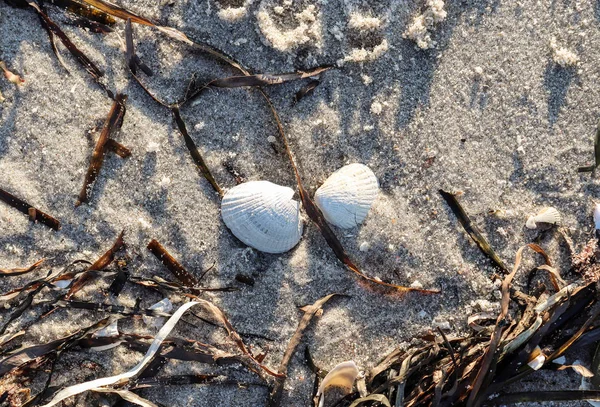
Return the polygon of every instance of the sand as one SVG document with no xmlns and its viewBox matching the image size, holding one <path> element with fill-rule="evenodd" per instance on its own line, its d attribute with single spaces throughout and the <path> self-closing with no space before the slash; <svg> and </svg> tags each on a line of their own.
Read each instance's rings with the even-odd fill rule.
<svg viewBox="0 0 600 407">
<path fill-rule="evenodd" d="M 524 228 L 527 217 L 547 206 L 557 207 L 576 242 L 582 243 L 593 229 L 591 210 L 600 188 L 596 177 L 577 173 L 576 168 L 593 162 L 593 137 L 598 118 L 600 38 L 599 9 L 595 1 L 447 1 L 447 16 L 429 31 L 436 46 L 424 51 L 403 34 L 426 3 L 407 1 L 374 2 L 321 0 L 300 2 L 211 0 L 162 2 L 134 0 L 118 3 L 224 50 L 255 72 L 286 72 L 326 64 L 335 65 L 312 95 L 294 105 L 293 96 L 302 84 L 292 83 L 268 89 L 280 113 L 307 188 L 313 191 L 334 171 L 347 163 L 362 162 L 375 171 L 382 191 L 363 225 L 356 229 L 335 231 L 351 256 L 369 275 L 400 284 L 442 289 L 442 295 L 388 295 L 361 283 L 336 260 L 316 228 L 307 221 L 303 239 L 292 252 L 269 256 L 246 247 L 228 232 L 220 219 L 218 197 L 196 169 L 168 112 L 154 103 L 128 78 L 120 38 L 124 25 L 119 21 L 116 32 L 103 37 L 63 23 L 62 12 L 50 7 L 50 14 L 80 48 L 105 71 L 108 88 L 129 94 L 124 124 L 117 140 L 132 149 L 133 156 L 124 160 L 109 153 L 86 206 L 74 207 L 96 138 L 89 131 L 104 119 L 112 103 L 62 49 L 70 75 L 58 63 L 34 12 L 0 5 L 0 59 L 27 81 L 21 87 L 0 79 L 0 90 L 6 100 L 0 104 L 0 185 L 60 219 L 64 227 L 58 232 L 30 223 L 25 215 L 0 204 L 0 267 L 22 267 L 46 256 L 54 268 L 81 257 L 94 262 L 124 228 L 130 270 L 134 275 L 172 277 L 144 247 L 155 237 L 196 276 L 214 264 L 202 282 L 209 286 L 237 286 L 240 292 L 206 294 L 226 312 L 238 331 L 265 335 L 274 341 L 248 340 L 257 349 L 269 349 L 265 364 L 276 367 L 301 316 L 298 308 L 334 291 L 350 296 L 333 300 L 309 330 L 305 340 L 318 364 L 327 369 L 352 358 L 366 372 L 385 354 L 439 324 L 455 334 L 467 331 L 466 317 L 480 308 L 476 301 L 498 302 L 498 287 L 490 279 L 494 270 L 461 228 L 437 192 L 439 188 L 463 194 L 459 198 L 502 258 L 511 265 L 517 248 L 537 237 L 538 231 Z M 219 182 L 230 189 L 236 182 L 222 164 L 229 163 L 249 180 L 267 180 L 294 188 L 295 180 L 278 141 L 273 149 L 268 137 L 278 136 L 269 112 L 257 91 L 241 89 L 211 91 L 182 111 L 191 134 Z M 136 43 L 140 56 L 157 74 L 146 80 L 150 88 L 169 102 L 178 99 L 193 71 L 202 79 L 229 76 L 235 72 L 147 28 L 136 26 Z M 264 387 L 188 386 L 140 392 L 146 398 L 172 406 L 263 406 L 267 395 Z M 55 378 L 57 385 L 122 372 L 135 364 L 142 355 L 118 348 L 103 352 L 84 351 L 84 360 L 99 363 L 96 371 L 81 367 L 81 353 L 67 354 Z M 40 324 L 33 325 L 23 340 L 26 345 L 49 341 L 104 317 L 102 313 L 61 310 Z M 312 376 L 299 353 L 291 362 L 283 406 L 310 406 Z M 223 333 L 207 325 L 192 329 L 183 324 L 176 333 L 212 343 L 227 342 Z M 146 308 L 163 297 L 128 285 L 117 303 L 132 306 L 138 296 Z M 580 378 L 571 371 L 556 372 L 523 386 L 549 386 L 559 380 L 576 389 Z M 556 237 L 549 235 L 540 242 L 559 265 L 567 264 Z M 81 299 L 104 301 L 105 279 L 79 293 Z M 198 364 L 172 363 L 166 370 L 178 373 L 216 371 Z M 2 293 L 44 273 L 0 280 Z M 574 65 L 559 63 L 551 45 L 553 38 L 558 48 L 576 56 Z M 121 326 L 122 331 L 157 332 L 141 320 Z M 256 381 L 240 369 L 217 368 L 217 372 Z M 233 281 L 238 272 L 256 278 L 252 288 Z"/>
</svg>

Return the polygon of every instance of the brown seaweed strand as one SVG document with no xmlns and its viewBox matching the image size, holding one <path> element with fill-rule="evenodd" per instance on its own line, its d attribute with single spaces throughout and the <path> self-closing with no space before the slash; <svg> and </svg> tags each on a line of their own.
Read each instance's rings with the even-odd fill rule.
<svg viewBox="0 0 600 407">
<path fill-rule="evenodd" d="M 278 371 L 283 375 L 287 375 L 288 366 L 305 332 L 314 316 L 324 305 L 328 301 L 338 294 L 331 294 L 321 298 L 311 305 L 304 308 L 304 314 L 294 334 L 290 340 L 280 364 Z M 278 379 L 271 392 L 267 406 L 268 407 L 279 407 L 281 404 L 282 392 L 285 381 L 285 377 Z"/>
<path fill-rule="evenodd" d="M 221 198 L 225 194 L 213 176 L 193 140 L 187 131 L 186 125 L 181 116 L 180 111 L 178 106 L 172 106 L 171 110 L 177 125 L 179 131 L 183 137 L 186 145 L 194 162 L 200 170 L 203 175 L 209 182 L 213 188 L 219 195 Z"/>
<path fill-rule="evenodd" d="M 520 265 L 523 250 L 528 246 L 522 246 L 517 252 L 514 266 L 512 272 L 505 277 L 502 283 L 501 290 L 502 294 L 501 307 L 501 311 L 498 318 L 488 346 L 485 352 L 466 405 L 468 407 L 475 407 L 481 405 L 481 399 L 480 390 L 487 378 L 493 376 L 493 371 L 495 371 L 495 364 L 497 361 L 497 353 L 499 344 L 504 330 L 508 325 L 507 321 L 510 301 L 510 289 L 512 281 Z"/>
<path fill-rule="evenodd" d="M 0 188 L 0 200 L 12 207 L 29 216 L 32 221 L 41 223 L 55 230 L 60 230 L 60 223 L 58 220 L 42 211 L 32 206 L 28 203 L 20 199 L 8 192 Z"/>
<path fill-rule="evenodd" d="M 64 299 L 68 300 L 76 293 L 80 290 L 92 279 L 95 274 L 94 271 L 100 271 L 107 267 L 114 259 L 115 255 L 125 244 L 123 239 L 124 231 L 121 231 L 116 240 L 108 251 L 106 252 L 87 269 L 73 284 L 68 292 L 65 296 Z"/>
<path fill-rule="evenodd" d="M 110 111 L 107 117 L 102 131 L 98 139 L 93 152 L 88 170 L 85 177 L 84 183 L 75 206 L 78 206 L 82 203 L 88 202 L 89 199 L 88 192 L 92 185 L 95 181 L 102 165 L 104 160 L 105 146 L 111 134 L 121 120 L 125 112 L 125 103 L 127 99 L 127 95 L 118 93 L 116 96 Z"/>
<path fill-rule="evenodd" d="M 477 245 L 482 252 L 501 270 L 507 274 L 508 269 L 504 263 L 499 257 L 482 234 L 476 224 L 474 224 L 454 195 L 445 191 L 440 188 L 439 192 L 457 218 L 464 229 L 471 238 Z"/>
<path fill-rule="evenodd" d="M 199 281 L 184 268 L 156 239 L 152 239 L 146 248 L 163 263 L 172 274 L 187 287 L 199 287 Z"/>
</svg>

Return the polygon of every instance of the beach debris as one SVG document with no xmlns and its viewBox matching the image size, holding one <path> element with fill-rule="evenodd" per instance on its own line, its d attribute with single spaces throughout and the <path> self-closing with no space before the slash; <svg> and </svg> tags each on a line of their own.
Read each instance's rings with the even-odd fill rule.
<svg viewBox="0 0 600 407">
<path fill-rule="evenodd" d="M 47 31 L 54 52 L 60 62 L 64 65 L 54 44 L 54 36 L 58 37 L 59 39 L 71 54 L 85 70 L 89 73 L 100 88 L 104 90 L 111 99 L 114 99 L 114 94 L 100 81 L 104 74 L 83 52 L 78 49 L 75 45 L 53 20 L 52 21 L 44 11 L 40 7 L 35 1 L 29 1 L 28 4 L 38 13 L 42 25 Z"/>
<path fill-rule="evenodd" d="M 245 284 L 249 286 L 254 286 L 255 282 L 254 278 L 253 278 L 250 276 L 245 275 L 241 274 L 236 274 L 235 279 L 237 281 L 241 283 Z"/>
<path fill-rule="evenodd" d="M 297 92 L 294 97 L 294 104 L 298 103 L 301 100 L 305 97 L 313 93 L 315 89 L 320 83 L 320 81 L 316 79 L 312 79 Z"/>
<path fill-rule="evenodd" d="M 367 252 L 370 248 L 370 243 L 368 241 L 364 241 L 360 244 L 359 249 L 362 252 Z"/>
<path fill-rule="evenodd" d="M 535 229 L 539 226 L 536 224 L 540 223 L 554 225 L 558 225 L 561 220 L 561 216 L 559 212 L 556 208 L 552 207 L 548 207 L 541 210 L 537 215 L 533 215 L 528 218 L 526 223 L 526 227 L 530 229 Z"/>
<path fill-rule="evenodd" d="M 106 268 L 114 259 L 117 252 L 122 249 L 125 245 L 123 238 L 125 231 L 121 231 L 114 243 L 104 254 L 84 271 L 73 283 L 64 298 L 68 300 L 76 293 L 79 291 L 97 275 L 97 271 L 100 271 Z"/>
<path fill-rule="evenodd" d="M 0 200 L 12 207 L 29 216 L 29 219 L 34 222 L 39 222 L 55 230 L 60 230 L 60 223 L 58 220 L 42 211 L 30 205 L 30 204 L 8 192 L 0 188 Z"/>
<path fill-rule="evenodd" d="M 594 172 L 596 168 L 600 165 L 600 121 L 597 126 L 594 141 L 594 154 L 595 160 L 593 165 L 581 167 L 578 168 L 578 172 Z"/>
<path fill-rule="evenodd" d="M 15 276 L 25 274 L 33 271 L 37 269 L 45 260 L 46 259 L 40 259 L 29 267 L 23 268 L 4 269 L 0 268 L 0 277 L 7 276 Z"/>
<path fill-rule="evenodd" d="M 16 85 L 20 85 L 26 81 L 21 77 L 19 75 L 15 74 L 8 69 L 4 61 L 0 61 L 0 69 L 2 69 L 4 73 L 5 78 L 12 83 Z"/>
<path fill-rule="evenodd" d="M 499 257 L 482 234 L 479 228 L 472 221 L 460 204 L 456 198 L 456 196 L 452 194 L 440 189 L 439 192 L 446 202 L 465 230 L 480 249 L 493 263 L 496 266 L 504 272 L 508 272 L 508 269 L 504 263 Z"/>
<path fill-rule="evenodd" d="M 349 394 L 353 387 L 355 381 L 359 374 L 360 373 L 356 364 L 354 361 L 347 361 L 339 364 L 329 371 L 319 386 L 316 396 L 319 401 L 319 407 L 323 407 L 325 400 L 325 393 L 330 387 L 340 388 L 344 395 Z"/>
<path fill-rule="evenodd" d="M 310 305 L 303 307 L 304 314 L 294 334 L 288 343 L 286 350 L 279 366 L 278 371 L 281 375 L 281 377 L 276 379 L 276 382 L 269 396 L 267 407 L 280 407 L 282 396 L 289 363 L 294 355 L 303 335 L 313 318 L 317 313 L 321 312 L 323 307 L 329 300 L 335 296 L 339 296 L 339 294 L 330 294 L 319 299 Z"/>
<path fill-rule="evenodd" d="M 76 206 L 80 205 L 88 202 L 90 191 L 96 179 L 104 161 L 104 157 L 106 149 L 106 144 L 111 135 L 119 129 L 126 111 L 125 104 L 128 95 L 118 93 L 115 98 L 113 104 L 105 121 L 104 126 L 93 151 L 88 170 L 85 177 L 83 186 L 76 202 Z"/>
<path fill-rule="evenodd" d="M 554 62 L 564 68 L 572 67 L 577 65 L 579 61 L 579 57 L 572 51 L 566 48 L 561 47 L 557 44 L 557 40 L 553 37 L 550 42 L 550 47 L 552 54 L 552 58 Z"/>
<path fill-rule="evenodd" d="M 220 197 L 223 197 L 223 191 L 213 176 L 200 153 L 196 145 L 188 132 L 184 121 L 182 117 L 178 106 L 173 106 L 171 110 L 176 122 L 179 131 L 182 135 L 187 148 L 194 162 L 202 174 L 209 182 L 214 190 L 218 193 Z"/>
<path fill-rule="evenodd" d="M 234 235 L 244 243 L 260 251 L 271 253 L 283 253 L 293 248 L 301 240 L 303 229 L 303 224 L 300 214 L 300 204 L 292 198 L 295 192 L 290 188 L 277 185 L 267 181 L 251 181 L 239 185 L 229 190 L 223 197 L 221 205 L 221 214 L 224 222 Z"/>
<path fill-rule="evenodd" d="M 443 0 L 427 0 L 426 2 L 424 11 L 420 14 L 414 17 L 411 23 L 403 34 L 403 37 L 414 41 L 420 49 L 428 49 L 435 48 L 436 43 L 431 37 L 431 32 L 437 24 L 445 20 L 447 16 L 447 12 L 444 8 L 445 4 Z"/>
<path fill-rule="evenodd" d="M 163 263 L 172 274 L 187 287 L 199 287 L 199 281 L 178 262 L 157 240 L 153 239 L 149 243 L 147 247 L 148 250 Z"/>
<path fill-rule="evenodd" d="M 117 337 L 120 335 L 118 327 L 118 320 L 114 320 L 108 325 L 94 332 L 92 336 L 96 338 L 105 337 Z"/>
<path fill-rule="evenodd" d="M 535 371 L 541 369 L 546 361 L 546 357 L 539 346 L 536 346 L 530 356 L 530 360 L 527 363 L 529 367 Z"/>
<path fill-rule="evenodd" d="M 363 222 L 377 197 L 379 190 L 378 180 L 374 173 L 365 164 L 353 163 L 340 168 L 331 175 L 316 192 L 314 197 L 315 203 L 319 208 L 328 222 L 341 228 L 352 228 Z"/>
<path fill-rule="evenodd" d="M 133 39 L 133 32 L 131 22 L 131 18 L 128 18 L 126 22 L 125 32 L 126 56 L 126 60 L 129 68 L 133 74 L 136 74 L 138 66 L 147 76 L 152 76 L 153 74 L 152 70 L 148 66 L 143 63 L 135 52 L 134 44 Z"/>
<path fill-rule="evenodd" d="M 184 313 L 191 307 L 200 304 L 193 301 L 182 305 L 170 318 L 158 332 L 151 345 L 142 360 L 127 372 L 113 376 L 101 378 L 71 386 L 64 388 L 56 393 L 50 402 L 43 405 L 43 407 L 51 407 L 66 399 L 86 391 L 101 389 L 119 382 L 125 382 L 139 374 L 142 370 L 154 357 L 160 346 L 170 333 Z"/>
</svg>

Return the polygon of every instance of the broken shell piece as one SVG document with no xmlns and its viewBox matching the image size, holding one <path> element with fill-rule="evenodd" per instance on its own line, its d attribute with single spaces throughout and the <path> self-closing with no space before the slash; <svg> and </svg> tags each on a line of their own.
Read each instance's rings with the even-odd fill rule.
<svg viewBox="0 0 600 407">
<path fill-rule="evenodd" d="M 154 304 L 147 309 L 163 312 L 169 314 L 173 309 L 173 304 L 168 298 L 164 298 L 164 299 Z M 142 318 L 146 324 L 156 326 L 154 327 L 162 326 L 162 317 L 158 318 L 147 316 L 143 316 Z"/>
<path fill-rule="evenodd" d="M 379 192 L 379 186 L 377 178 L 373 172 L 364 164 L 354 163 L 342 167 L 331 175 L 316 192 L 314 197 L 315 203 L 319 208 L 328 222 L 342 228 L 352 228 L 363 222 L 367 215 Z"/>
<path fill-rule="evenodd" d="M 533 350 L 532 355 L 538 355 L 534 357 L 528 362 L 528 366 L 532 368 L 534 370 L 539 370 L 544 364 L 546 359 L 545 355 L 541 352 L 541 350 L 539 346 L 538 346 Z"/>
<path fill-rule="evenodd" d="M 118 324 L 118 320 L 116 320 L 111 323 L 105 327 L 95 332 L 92 336 L 97 338 L 100 337 L 115 337 L 119 336 Z"/>
<path fill-rule="evenodd" d="M 526 227 L 530 229 L 536 229 L 538 223 L 543 223 L 555 225 L 559 224 L 561 220 L 561 216 L 557 209 L 552 207 L 548 207 L 539 212 L 537 215 L 529 217 L 526 223 Z"/>
<path fill-rule="evenodd" d="M 303 225 L 300 215 L 300 203 L 292 199 L 294 192 L 291 188 L 280 186 L 267 181 L 251 181 L 239 185 L 231 189 L 224 195 L 221 206 L 221 214 L 224 222 L 234 235 L 244 243 L 260 251 L 271 253 L 283 253 L 293 248 L 299 242 L 302 235 Z"/>
<path fill-rule="evenodd" d="M 593 218 L 595 225 L 595 229 L 598 230 L 600 229 L 600 204 L 597 204 L 595 207 L 593 214 Z"/>
<path fill-rule="evenodd" d="M 353 385 L 359 374 L 359 371 L 354 361 L 346 361 L 337 365 L 326 375 L 318 389 L 316 396 L 319 398 L 319 407 L 323 406 L 325 401 L 324 394 L 328 388 L 335 387 L 341 389 L 344 393 L 349 394 L 352 390 Z"/>
</svg>

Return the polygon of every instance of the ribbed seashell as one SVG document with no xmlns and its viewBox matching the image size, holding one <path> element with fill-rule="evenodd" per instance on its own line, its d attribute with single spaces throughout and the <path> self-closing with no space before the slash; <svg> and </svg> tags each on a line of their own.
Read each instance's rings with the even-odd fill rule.
<svg viewBox="0 0 600 407">
<path fill-rule="evenodd" d="M 292 199 L 294 192 L 291 188 L 280 186 L 267 181 L 250 181 L 239 185 L 231 189 L 224 195 L 221 205 L 221 214 L 224 222 L 234 235 L 244 243 L 260 251 L 271 253 L 283 253 L 294 247 L 299 241 L 302 235 L 303 225 L 300 215 L 300 204 Z"/>
<path fill-rule="evenodd" d="M 328 222 L 341 228 L 352 228 L 363 222 L 367 215 L 379 192 L 379 185 L 376 176 L 366 165 L 354 163 L 345 166 L 334 172 L 315 193 L 315 203 L 319 208 Z"/>
<path fill-rule="evenodd" d="M 561 220 L 561 216 L 558 210 L 552 207 L 548 207 L 540 211 L 537 215 L 529 217 L 526 223 L 526 227 L 533 229 L 537 228 L 537 223 L 541 223 L 554 224 L 554 225 L 559 224 Z"/>
</svg>

